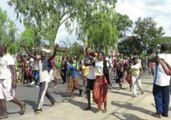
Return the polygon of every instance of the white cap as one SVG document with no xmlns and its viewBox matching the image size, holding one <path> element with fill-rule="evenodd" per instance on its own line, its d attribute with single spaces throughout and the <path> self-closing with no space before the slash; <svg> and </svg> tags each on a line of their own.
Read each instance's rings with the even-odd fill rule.
<svg viewBox="0 0 171 120">
<path fill-rule="evenodd" d="M 33 62 L 35 60 L 32 58 L 31 57 L 30 62 Z"/>
<path fill-rule="evenodd" d="M 44 48 L 40 49 L 44 52 L 49 53 L 51 53 L 51 50 Z"/>
</svg>

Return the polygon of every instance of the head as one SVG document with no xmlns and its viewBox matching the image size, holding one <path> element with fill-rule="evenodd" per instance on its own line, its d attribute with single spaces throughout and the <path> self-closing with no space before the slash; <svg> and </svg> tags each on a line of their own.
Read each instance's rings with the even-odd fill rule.
<svg viewBox="0 0 171 120">
<path fill-rule="evenodd" d="M 138 57 L 133 57 L 133 64 L 137 64 L 138 62 Z"/>
<path fill-rule="evenodd" d="M 6 52 L 6 47 L 1 45 L 0 46 L 0 57 L 2 57 Z"/>
<path fill-rule="evenodd" d="M 41 53 L 41 58 L 44 59 L 45 59 L 45 58 L 47 55 L 47 53 L 43 51 Z"/>
<path fill-rule="evenodd" d="M 98 52 L 98 60 L 103 61 L 104 60 L 104 56 L 103 52 L 99 51 L 101 52 Z"/>
<path fill-rule="evenodd" d="M 51 51 L 47 49 L 45 49 L 43 48 L 41 52 L 41 58 L 43 59 L 50 54 Z"/>
<path fill-rule="evenodd" d="M 74 62 L 74 60 L 71 56 L 69 57 L 68 57 L 67 61 L 71 64 L 75 63 Z"/>
<path fill-rule="evenodd" d="M 163 43 L 160 48 L 161 53 L 166 52 L 169 50 L 169 47 L 167 43 Z"/>
<path fill-rule="evenodd" d="M 89 55 L 89 56 L 90 59 L 94 59 L 96 55 L 95 54 L 94 52 L 90 52 Z"/>
<path fill-rule="evenodd" d="M 86 56 L 89 56 L 90 54 L 90 53 L 94 52 L 93 49 L 89 48 L 87 48 L 86 51 Z"/>
<path fill-rule="evenodd" d="M 127 71 L 131 69 L 130 65 L 128 64 L 126 64 L 125 69 Z"/>
</svg>

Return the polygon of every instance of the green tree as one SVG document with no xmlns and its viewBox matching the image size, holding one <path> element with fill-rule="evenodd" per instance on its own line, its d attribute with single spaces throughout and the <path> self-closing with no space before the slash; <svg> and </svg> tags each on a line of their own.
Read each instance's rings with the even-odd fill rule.
<svg viewBox="0 0 171 120">
<path fill-rule="evenodd" d="M 114 48 L 116 43 L 122 32 L 123 32 L 129 27 L 132 25 L 132 21 L 131 20 L 130 21 L 128 16 L 119 14 L 114 11 L 113 7 L 111 8 L 107 6 L 106 6 L 105 10 L 104 7 L 100 7 L 103 8 L 97 11 L 86 11 L 88 12 L 84 14 L 86 15 L 80 18 L 83 20 L 80 20 L 79 27 L 78 31 L 77 31 L 79 38 L 80 39 L 90 47 L 92 47 L 99 50 L 100 49 L 102 49 L 106 51 L 107 53 L 110 48 Z"/>
<path fill-rule="evenodd" d="M 119 52 L 124 54 L 127 55 L 140 55 L 143 50 L 143 46 L 141 45 L 139 41 L 141 40 L 135 36 L 130 36 L 125 38 L 120 42 L 118 44 L 118 48 Z"/>
<path fill-rule="evenodd" d="M 156 40 L 164 35 L 164 31 L 162 27 L 157 27 L 157 23 L 155 21 L 154 22 L 152 18 L 147 18 L 141 19 L 143 18 L 138 18 L 138 19 L 135 23 L 135 27 L 133 31 L 133 34 L 137 35 L 136 36 L 140 38 L 141 42 L 144 44 L 148 44 L 152 47 L 154 47 L 156 44 L 155 40 L 156 42 Z"/>
<path fill-rule="evenodd" d="M 17 30 L 17 29 L 14 22 L 9 19 L 6 12 L 4 11 L 0 8 L 0 36 L 1 34 L 0 39 L 0 44 L 4 45 L 4 46 L 8 47 L 8 50 L 12 53 L 16 53 L 18 50 L 17 44 L 18 46 L 18 44 L 16 36 Z"/>
<path fill-rule="evenodd" d="M 112 6 L 112 4 L 115 0 L 67 0 L 9 0 L 9 5 L 13 6 L 15 9 L 16 14 L 17 12 L 17 17 L 22 20 L 22 17 L 24 17 L 24 20 L 23 20 L 26 25 L 30 25 L 36 28 L 37 30 L 35 31 L 36 35 L 36 40 L 40 40 L 40 38 L 39 38 L 41 35 L 45 37 L 47 39 L 53 41 L 51 42 L 52 44 L 54 40 L 60 26 L 64 23 L 65 23 L 66 28 L 69 30 L 71 27 L 71 23 L 78 18 L 83 15 L 87 11 L 96 10 L 97 11 L 98 6 L 103 3 L 104 4 L 107 6 Z"/>
<path fill-rule="evenodd" d="M 34 44 L 38 41 L 34 41 L 36 37 L 35 33 L 34 28 L 30 27 L 27 27 L 21 34 L 21 39 L 20 37 L 21 44 L 27 46 L 31 48 L 32 47 L 34 47 L 38 45 L 38 43 L 36 44 Z"/>
<path fill-rule="evenodd" d="M 79 57 L 83 56 L 84 52 L 84 47 L 81 45 L 79 44 L 81 43 L 75 42 L 70 46 L 70 52 L 71 56 L 76 56 L 74 57 L 81 58 Z"/>
<path fill-rule="evenodd" d="M 164 31 L 162 27 L 157 27 L 157 23 L 151 18 L 147 18 L 141 19 L 143 18 L 138 18 L 136 22 L 135 21 L 135 26 L 133 30 L 132 36 L 127 37 L 122 41 L 118 44 L 119 51 L 126 54 L 131 55 L 129 54 L 134 54 L 139 55 L 145 52 L 150 53 L 155 49 L 156 45 L 161 43 L 165 40 L 161 40 L 163 39 Z"/>
</svg>

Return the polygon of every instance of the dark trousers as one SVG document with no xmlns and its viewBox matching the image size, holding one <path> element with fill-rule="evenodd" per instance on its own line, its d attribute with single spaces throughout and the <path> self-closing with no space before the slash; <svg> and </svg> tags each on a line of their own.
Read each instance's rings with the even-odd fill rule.
<svg viewBox="0 0 171 120">
<path fill-rule="evenodd" d="M 37 109 L 42 109 L 44 101 L 44 97 L 46 96 L 51 103 L 55 101 L 55 100 L 48 90 L 48 84 L 50 83 L 46 82 L 41 82 L 40 85 L 39 95 L 38 100 L 38 105 Z"/>
<path fill-rule="evenodd" d="M 168 116 L 169 104 L 170 97 L 169 94 L 169 86 L 163 86 L 153 85 L 153 94 L 155 102 L 156 110 L 157 114 L 162 114 L 164 116 Z"/>
<path fill-rule="evenodd" d="M 66 83 L 66 70 L 62 70 L 61 73 L 62 71 L 61 76 L 61 77 L 63 81 L 63 83 Z"/>
</svg>

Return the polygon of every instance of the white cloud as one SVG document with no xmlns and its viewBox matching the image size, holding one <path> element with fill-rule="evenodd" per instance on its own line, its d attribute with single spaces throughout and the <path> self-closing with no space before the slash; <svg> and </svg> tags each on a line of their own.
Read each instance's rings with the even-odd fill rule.
<svg viewBox="0 0 171 120">
<path fill-rule="evenodd" d="M 169 21 L 171 18 L 171 9 L 170 11 L 171 5 L 171 0 L 118 0 L 118 2 L 116 6 L 116 11 L 120 13 L 128 15 L 133 21 L 136 21 L 138 17 L 142 17 L 143 18 L 147 17 L 151 17 L 157 22 L 158 26 L 162 26 L 163 27 L 166 34 L 164 35 L 169 36 L 171 36 L 171 23 Z"/>
</svg>

